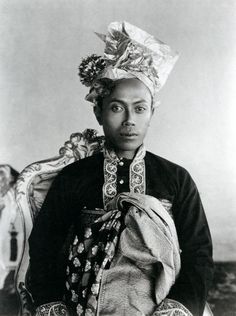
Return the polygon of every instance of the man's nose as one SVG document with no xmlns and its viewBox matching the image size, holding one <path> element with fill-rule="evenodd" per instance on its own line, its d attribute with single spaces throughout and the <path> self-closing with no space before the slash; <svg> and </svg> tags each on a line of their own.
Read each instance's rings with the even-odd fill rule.
<svg viewBox="0 0 236 316">
<path fill-rule="evenodd" d="M 133 113 L 131 111 L 127 110 L 126 113 L 125 120 L 123 122 L 123 126 L 135 126 L 135 122 Z"/>
</svg>

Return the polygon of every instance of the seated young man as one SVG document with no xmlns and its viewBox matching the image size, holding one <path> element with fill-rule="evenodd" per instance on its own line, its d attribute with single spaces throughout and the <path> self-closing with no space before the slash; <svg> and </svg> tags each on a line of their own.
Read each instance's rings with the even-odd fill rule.
<svg viewBox="0 0 236 316">
<path fill-rule="evenodd" d="M 155 109 L 158 92 L 164 84 L 177 58 L 170 48 L 145 32 L 126 22 L 114 22 L 109 25 L 107 36 L 99 35 L 105 42 L 104 57 L 93 55 L 84 60 L 79 69 L 82 83 L 91 87 L 86 99 L 94 104 L 94 112 L 99 123 L 103 127 L 105 138 L 104 151 L 76 162 L 64 168 L 56 178 L 52 185 L 36 220 L 29 240 L 30 248 L 31 288 L 37 315 L 118 315 L 202 315 L 212 276 L 212 245 L 209 229 L 197 188 L 188 172 L 183 168 L 156 155 L 145 150 L 143 142 Z M 65 266 L 61 263 L 61 253 L 70 230 L 73 236 L 68 252 L 68 260 Z"/>
</svg>

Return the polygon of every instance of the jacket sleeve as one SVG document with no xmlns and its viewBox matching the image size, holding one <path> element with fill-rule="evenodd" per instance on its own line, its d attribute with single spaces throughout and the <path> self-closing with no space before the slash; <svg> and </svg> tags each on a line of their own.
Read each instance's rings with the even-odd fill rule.
<svg viewBox="0 0 236 316">
<path fill-rule="evenodd" d="M 173 213 L 179 240 L 181 252 L 181 270 L 177 280 L 167 297 L 180 302 L 190 310 L 194 316 L 198 316 L 202 315 L 206 301 L 207 294 L 212 280 L 213 274 L 212 243 L 209 228 L 205 214 L 198 191 L 195 184 L 187 172 L 183 169 L 179 175 L 177 200 L 173 207 Z"/>
<path fill-rule="evenodd" d="M 63 295 L 65 280 L 65 274 L 59 264 L 64 243 L 69 231 L 72 221 L 72 217 L 70 213 L 70 205 L 68 191 L 65 186 L 66 184 L 63 174 L 59 174 L 55 179 L 46 197 L 42 207 L 35 221 L 29 240 L 30 268 L 30 288 L 34 301 L 36 307 L 42 304 L 55 301 L 60 301 Z"/>
</svg>

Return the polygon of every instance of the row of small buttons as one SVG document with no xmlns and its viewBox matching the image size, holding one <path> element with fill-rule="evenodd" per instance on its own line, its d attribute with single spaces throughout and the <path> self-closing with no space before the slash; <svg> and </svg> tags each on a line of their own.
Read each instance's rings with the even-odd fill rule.
<svg viewBox="0 0 236 316">
<path fill-rule="evenodd" d="M 121 159 L 118 164 L 119 164 L 119 166 L 124 166 L 124 162 Z M 124 180 L 123 179 L 120 180 L 119 181 L 120 184 L 124 184 Z M 121 158 L 122 159 L 122 158 Z"/>
<path fill-rule="evenodd" d="M 125 161 L 124 163 L 123 158 L 120 158 L 119 162 L 118 163 L 119 166 L 121 167 L 125 166 Z M 120 183 L 118 184 L 125 184 L 126 182 L 124 181 L 126 180 L 121 178 L 118 182 Z"/>
</svg>

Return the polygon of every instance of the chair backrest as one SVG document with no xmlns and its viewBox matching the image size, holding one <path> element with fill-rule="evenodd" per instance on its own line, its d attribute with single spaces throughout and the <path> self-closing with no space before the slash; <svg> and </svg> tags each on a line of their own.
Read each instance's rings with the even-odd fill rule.
<svg viewBox="0 0 236 316">
<path fill-rule="evenodd" d="M 59 156 L 31 164 L 24 169 L 19 176 L 16 185 L 16 198 L 22 222 L 24 240 L 23 243 L 23 247 L 18 268 L 16 272 L 15 283 L 16 281 L 16 290 L 18 294 L 21 308 L 20 315 L 25 315 L 29 316 L 33 314 L 33 307 L 32 298 L 28 289 L 27 288 L 27 273 L 29 266 L 29 248 L 28 241 L 33 225 L 35 219 L 40 209 L 53 180 L 60 170 L 75 161 L 92 155 L 98 152 L 102 151 L 104 143 L 104 136 L 97 136 L 97 131 L 91 129 L 87 129 L 82 133 L 76 133 L 71 135 L 69 141 L 65 142 L 64 146 L 59 151 Z"/>
</svg>

